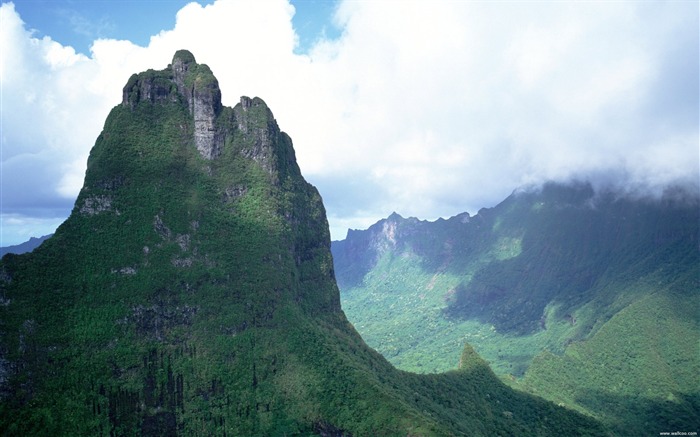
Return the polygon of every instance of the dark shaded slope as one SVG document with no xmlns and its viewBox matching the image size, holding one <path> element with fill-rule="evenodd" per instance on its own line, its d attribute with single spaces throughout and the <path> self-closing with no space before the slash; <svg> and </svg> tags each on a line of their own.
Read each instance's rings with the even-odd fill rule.
<svg viewBox="0 0 700 437">
<path fill-rule="evenodd" d="M 669 196 L 662 200 L 637 200 L 616 197 L 613 193 L 595 195 L 589 185 L 567 187 L 548 183 L 538 193 L 521 193 L 513 196 L 494 209 L 499 215 L 493 227 L 495 232 L 507 232 L 521 237 L 521 251 L 517 256 L 491 262 L 478 269 L 471 281 L 461 284 L 447 312 L 454 317 L 475 317 L 495 325 L 499 331 L 521 335 L 535 332 L 544 328 L 545 308 L 549 305 L 557 306 L 559 319 L 570 317 L 576 309 L 594 301 L 602 323 L 621 307 L 612 305 L 618 296 L 606 288 L 612 284 L 628 283 L 660 269 L 664 282 L 671 282 L 700 263 L 700 256 L 697 250 L 699 214 L 697 200 L 679 199 Z"/>
<path fill-rule="evenodd" d="M 3 435 L 557 435 L 600 435 L 602 429 L 592 420 L 506 388 L 482 365 L 428 377 L 398 372 L 363 342 L 342 313 L 334 277 L 326 215 L 318 191 L 301 177 L 290 138 L 280 130 L 263 100 L 243 97 L 235 108 L 221 107 L 218 83 L 207 66 L 197 64 L 189 52 L 179 51 L 167 69 L 133 75 L 124 89 L 123 103 L 112 110 L 90 156 L 84 185 L 70 217 L 45 244 L 31 254 L 5 257 L 0 265 L 0 430 Z"/>
</svg>

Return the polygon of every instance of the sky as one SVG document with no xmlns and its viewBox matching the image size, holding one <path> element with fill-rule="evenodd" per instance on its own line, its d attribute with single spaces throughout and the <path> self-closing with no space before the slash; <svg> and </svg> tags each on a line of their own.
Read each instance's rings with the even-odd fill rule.
<svg viewBox="0 0 700 437">
<path fill-rule="evenodd" d="M 334 240 L 344 238 L 348 228 L 363 229 L 392 213 L 432 220 L 496 205 L 517 188 L 549 181 L 591 180 L 596 187 L 610 187 L 634 196 L 655 196 L 676 184 L 698 193 L 699 183 L 699 1 L 624 1 L 536 2 L 341 0 L 334 1 L 236 0 L 180 1 L 88 0 L 18 0 L 0 4 L 0 247 L 50 233 L 68 216 L 83 182 L 87 158 L 111 108 L 121 102 L 121 90 L 132 73 L 167 67 L 176 49 L 190 49 L 198 63 L 208 64 L 219 81 L 224 105 L 234 106 L 241 96 L 260 97 L 269 105 L 281 129 L 291 136 L 303 175 L 321 191 Z"/>
</svg>

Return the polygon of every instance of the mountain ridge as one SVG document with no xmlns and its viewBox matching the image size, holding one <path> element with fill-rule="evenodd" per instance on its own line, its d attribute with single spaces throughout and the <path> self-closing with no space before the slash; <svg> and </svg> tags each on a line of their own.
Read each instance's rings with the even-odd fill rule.
<svg viewBox="0 0 700 437">
<path fill-rule="evenodd" d="M 30 252 L 41 245 L 44 241 L 51 237 L 54 234 L 50 234 L 39 237 L 32 237 L 28 240 L 19 244 L 2 247 L 0 247 L 0 258 L 8 253 L 19 254 Z"/>
<path fill-rule="evenodd" d="M 665 197 L 655 199 L 625 196 L 613 191 L 597 191 L 588 183 L 561 184 L 550 183 L 537 190 L 518 190 L 495 207 L 482 209 L 474 216 L 464 213 L 448 219 L 429 222 L 392 215 L 361 231 L 349 232 L 346 240 L 331 243 L 344 311 L 369 344 L 402 369 L 423 372 L 442 372 L 456 356 L 454 345 L 467 341 L 488 361 L 493 369 L 510 383 L 606 421 L 621 435 L 637 435 L 646 431 L 634 421 L 642 417 L 663 431 L 671 416 L 685 417 L 686 427 L 694 422 L 689 418 L 699 413 L 697 400 L 700 388 L 687 372 L 700 369 L 696 346 L 686 341 L 699 335 L 700 326 L 687 312 L 672 309 L 678 305 L 699 310 L 700 260 L 698 249 L 699 199 L 679 189 L 668 190 Z M 622 404 L 638 412 L 641 408 L 640 391 L 654 400 L 640 415 L 624 414 L 601 399 L 634 399 Z M 616 337 L 630 338 L 630 345 L 616 346 Z M 677 406 L 663 404 L 667 396 L 680 400 Z M 643 319 L 660 320 L 658 328 Z M 660 346 L 659 338 L 665 338 L 666 346 Z M 634 331 L 650 332 L 640 337 Z M 664 418 L 652 412 L 665 411 Z M 583 392 L 589 387 L 596 395 Z M 658 329 L 667 337 L 658 337 Z"/>
</svg>

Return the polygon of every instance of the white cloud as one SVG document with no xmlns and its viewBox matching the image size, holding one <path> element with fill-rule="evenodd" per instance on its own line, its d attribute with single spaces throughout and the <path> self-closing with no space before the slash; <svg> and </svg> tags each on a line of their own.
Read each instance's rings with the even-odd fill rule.
<svg viewBox="0 0 700 437">
<path fill-rule="evenodd" d="M 40 237 L 54 233 L 56 229 L 65 219 L 65 217 L 48 217 L 48 218 L 32 216 L 27 216 L 19 214 L 0 214 L 0 223 L 4 231 L 0 237 L 0 247 L 12 246 L 27 241 L 32 237 Z M 11 239 L 2 238 L 4 234 L 8 234 L 13 235 Z"/>
<path fill-rule="evenodd" d="M 307 56 L 293 53 L 298 40 L 290 21 L 295 10 L 285 1 L 220 1 L 205 7 L 192 3 L 179 11 L 175 28 L 155 34 L 146 48 L 127 41 L 95 40 L 89 59 L 47 38 L 37 39 L 28 32 L 10 4 L 3 4 L 1 29 L 3 90 L 3 210 L 11 211 L 34 196 L 9 179 L 31 168 L 42 185 L 37 202 L 46 202 L 50 192 L 69 205 L 81 185 L 86 158 L 110 108 L 119 102 L 123 85 L 132 73 L 167 66 L 177 48 L 191 49 L 199 62 L 209 64 L 220 83 L 225 105 L 235 105 L 240 95 L 260 96 L 270 105 L 282 129 L 292 136 L 303 173 L 322 191 L 335 238 L 342 238 L 346 227 L 362 227 L 394 211 L 429 219 L 494 205 L 520 184 L 613 172 L 624 177 L 623 183 L 646 190 L 679 181 L 698 181 L 698 3 L 577 2 L 571 3 L 402 2 L 399 10 L 394 2 L 340 2 L 335 19 L 343 34 L 336 41 L 320 40 Z"/>
</svg>

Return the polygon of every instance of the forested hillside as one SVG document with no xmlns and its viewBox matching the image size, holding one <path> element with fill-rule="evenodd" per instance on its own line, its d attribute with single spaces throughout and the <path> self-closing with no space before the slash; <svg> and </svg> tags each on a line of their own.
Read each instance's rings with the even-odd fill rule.
<svg viewBox="0 0 700 437">
<path fill-rule="evenodd" d="M 682 189 L 670 189 L 659 199 L 594 190 L 588 183 L 560 184 L 549 183 L 539 189 L 519 190 L 495 207 L 481 210 L 473 217 L 466 213 L 444 220 L 428 222 L 393 214 L 364 231 L 349 231 L 346 240 L 333 242 L 333 254 L 344 311 L 366 340 L 399 368 L 422 372 L 437 372 L 454 367 L 458 357 L 453 348 L 468 341 L 499 375 L 513 385 L 605 420 L 619 433 L 638 436 L 643 430 L 694 429 L 699 422 L 700 326 L 700 256 L 698 250 L 699 201 Z"/>
</svg>

